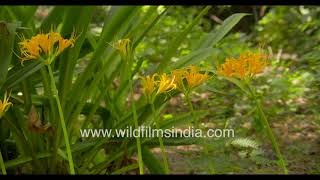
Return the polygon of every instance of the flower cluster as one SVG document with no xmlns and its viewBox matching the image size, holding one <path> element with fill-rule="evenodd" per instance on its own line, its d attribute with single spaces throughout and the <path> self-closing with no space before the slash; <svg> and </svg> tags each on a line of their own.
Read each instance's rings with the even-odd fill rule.
<svg viewBox="0 0 320 180">
<path fill-rule="evenodd" d="M 145 94 L 148 98 L 150 101 L 154 95 L 158 95 L 162 93 L 170 92 L 171 90 L 176 89 L 176 86 L 174 76 L 173 78 L 168 76 L 166 73 L 164 73 L 160 75 L 156 74 L 154 74 L 150 76 L 142 77 L 142 83 L 144 95 Z"/>
<path fill-rule="evenodd" d="M 76 39 L 75 33 L 72 33 L 70 39 L 65 39 L 57 32 L 52 31 L 46 34 L 42 33 L 38 34 L 35 36 L 31 37 L 31 39 L 25 39 L 23 36 L 23 41 L 19 42 L 21 54 L 21 64 L 23 64 L 23 62 L 27 60 L 38 59 L 41 57 L 47 60 L 46 62 L 49 63 L 57 56 L 63 52 L 64 50 L 70 46 L 73 47 Z M 42 56 L 45 55 L 45 57 Z"/>
<path fill-rule="evenodd" d="M 242 54 L 237 58 L 227 58 L 224 64 L 223 64 L 219 67 L 218 68 L 218 74 L 224 76 L 229 77 L 233 77 L 238 78 L 242 80 L 248 77 L 252 77 L 257 74 L 261 73 L 267 65 L 267 55 L 260 53 L 255 53 L 248 51 Z"/>
<path fill-rule="evenodd" d="M 159 95 L 159 94 L 168 92 L 174 89 L 176 89 L 185 93 L 198 86 L 205 82 L 205 81 L 209 79 L 209 75 L 205 73 L 204 74 L 199 71 L 198 67 L 194 66 L 190 66 L 188 67 L 183 69 L 179 69 L 172 71 L 171 76 L 169 76 L 165 73 L 161 74 L 162 75 L 154 74 L 150 76 L 142 77 L 142 81 L 143 91 L 145 95 L 149 98 L 152 98 L 154 94 L 155 95 Z M 184 81 L 186 81 L 186 86 L 184 82 Z"/>
<path fill-rule="evenodd" d="M 0 102 L 0 118 L 2 118 L 2 117 L 5 113 L 10 107 L 12 104 L 13 103 L 9 102 L 10 94 L 9 95 L 7 98 L 7 93 L 5 93 L 3 101 L 1 99 Z"/>
<path fill-rule="evenodd" d="M 201 73 L 198 67 L 193 65 L 183 69 L 174 70 L 172 73 L 175 78 L 176 76 L 176 83 L 178 84 L 178 88 L 179 90 L 184 92 L 186 89 L 189 90 L 190 90 L 201 85 L 203 83 L 209 79 L 209 75 L 206 73 Z M 185 79 L 187 83 L 185 87 L 184 80 Z"/>
</svg>

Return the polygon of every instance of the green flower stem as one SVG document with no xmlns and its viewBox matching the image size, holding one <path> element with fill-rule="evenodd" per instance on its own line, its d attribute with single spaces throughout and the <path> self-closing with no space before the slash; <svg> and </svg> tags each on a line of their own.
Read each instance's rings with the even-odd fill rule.
<svg viewBox="0 0 320 180">
<path fill-rule="evenodd" d="M 249 81 L 246 81 L 247 84 L 252 97 L 253 97 L 259 114 L 260 114 L 261 118 L 258 119 L 262 122 L 261 123 L 265 125 L 268 138 L 270 139 L 273 147 L 276 153 L 279 160 L 280 165 L 284 172 L 284 174 L 288 174 L 288 170 L 285 162 L 282 155 L 275 137 L 273 133 L 269 123 L 266 117 L 262 107 L 261 103 L 257 98 L 256 94 L 256 90 L 252 87 Z"/>
<path fill-rule="evenodd" d="M 139 126 L 137 117 L 135 104 L 134 100 L 133 85 L 132 79 L 130 77 L 129 81 L 130 85 L 128 86 L 130 86 L 130 90 L 132 103 L 131 107 L 132 107 L 134 123 L 135 124 L 135 128 L 138 129 Z M 138 153 L 138 157 L 139 171 L 141 175 L 144 174 L 143 169 L 143 160 L 142 158 L 141 143 L 139 135 L 137 138 L 136 136 L 137 147 Z"/>
<path fill-rule="evenodd" d="M 260 113 L 262 117 L 262 119 L 267 128 L 267 134 L 272 143 L 273 146 L 279 159 L 280 165 L 282 168 L 284 172 L 284 174 L 288 174 L 288 170 L 286 166 L 286 164 L 283 158 L 277 142 L 271 128 L 270 127 L 269 123 L 262 109 L 260 101 L 257 105 L 258 110 Z"/>
<path fill-rule="evenodd" d="M 163 142 L 163 140 L 161 136 L 158 137 L 159 141 L 162 155 L 163 162 L 165 169 L 165 173 L 168 174 L 170 173 L 168 162 L 168 161 L 165 149 Z M 153 102 L 149 103 L 151 104 L 153 117 L 156 125 L 157 130 L 158 129 L 160 129 L 160 127 L 158 119 L 156 116 L 155 111 L 154 103 Z"/>
<path fill-rule="evenodd" d="M 52 95 L 55 99 L 57 104 L 59 114 L 61 122 L 61 126 L 63 131 L 64 138 L 67 152 L 68 160 L 69 162 L 70 174 L 74 175 L 75 174 L 74 165 L 72 157 L 71 149 L 70 146 L 69 139 L 65 122 L 62 109 L 61 106 L 60 100 L 58 95 L 58 91 L 56 87 L 52 70 L 50 65 L 47 65 L 49 73 L 51 80 L 51 87 Z"/>
<path fill-rule="evenodd" d="M 45 69 L 41 68 L 40 70 L 42 77 L 43 81 L 42 81 L 44 89 L 44 94 L 49 97 L 49 100 L 51 111 L 50 115 L 52 120 L 51 119 L 51 123 L 56 123 L 56 119 L 55 115 L 56 115 L 55 103 L 54 103 L 55 101 L 53 97 L 51 95 L 50 81 L 48 78 L 48 73 Z M 56 169 L 56 165 L 58 153 L 57 138 L 60 136 L 56 137 L 52 144 L 54 150 L 53 151 L 49 169 L 49 173 L 52 174 L 54 173 Z M 55 132 L 59 132 L 59 130 L 58 130 Z M 57 129 L 59 129 L 58 127 Z"/>
<path fill-rule="evenodd" d="M 192 121 L 197 129 L 201 128 L 201 131 L 204 132 L 203 127 L 202 129 L 198 120 L 195 115 L 194 110 L 193 104 L 192 103 L 190 99 L 190 92 L 187 92 L 185 95 L 185 97 L 187 101 L 189 108 L 190 111 L 192 116 Z M 203 148 L 206 155 L 209 156 L 209 153 L 207 143 L 205 138 L 204 137 L 200 138 L 202 139 Z M 215 174 L 215 171 L 211 164 L 212 163 L 209 163 L 209 167 L 210 173 Z"/>
<path fill-rule="evenodd" d="M 1 150 L 0 148 L 0 162 L 1 170 L 3 175 L 7 175 L 7 174 L 5 166 L 2 155 Z"/>
</svg>

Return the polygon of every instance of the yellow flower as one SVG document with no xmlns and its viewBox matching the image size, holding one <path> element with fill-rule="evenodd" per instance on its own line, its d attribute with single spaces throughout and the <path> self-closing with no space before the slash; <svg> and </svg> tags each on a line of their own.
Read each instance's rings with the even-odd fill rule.
<svg viewBox="0 0 320 180">
<path fill-rule="evenodd" d="M 162 73 L 164 74 L 161 74 L 160 79 L 158 82 L 159 87 L 158 88 L 156 95 L 157 93 L 157 95 L 162 93 L 172 91 L 170 90 L 176 89 L 175 77 L 172 78 L 172 79 L 167 76 L 166 73 Z"/>
<path fill-rule="evenodd" d="M 147 94 L 147 97 L 151 97 L 156 87 L 157 83 L 155 80 L 155 78 L 157 75 L 158 74 L 154 74 L 151 76 L 142 77 L 142 81 L 143 91 L 146 96 Z"/>
<path fill-rule="evenodd" d="M 117 41 L 112 43 L 112 47 L 119 51 L 122 55 L 127 56 L 130 50 L 130 41 L 131 43 L 130 39 L 121 39 Z"/>
<path fill-rule="evenodd" d="M 69 47 L 69 46 L 74 47 L 75 39 L 76 41 L 76 36 L 74 32 L 72 32 L 70 39 L 66 39 L 60 38 L 58 42 L 59 42 L 59 44 L 57 54 L 58 55 L 64 51 L 65 49 Z"/>
<path fill-rule="evenodd" d="M 188 84 L 188 88 L 191 89 L 200 85 L 204 82 L 209 79 L 209 77 L 207 73 L 203 74 L 199 72 L 198 67 L 194 66 L 189 66 L 187 69 L 185 76 L 186 79 Z"/>
<path fill-rule="evenodd" d="M 223 75 L 229 77 L 233 75 L 234 71 L 233 69 L 235 69 L 234 66 L 235 66 L 234 64 L 235 60 L 233 59 L 229 59 L 227 58 L 224 64 L 221 65 L 218 69 L 218 74 Z"/>
<path fill-rule="evenodd" d="M 209 79 L 209 75 L 205 73 L 205 74 L 200 73 L 198 67 L 192 65 L 184 69 L 180 69 L 172 71 L 172 73 L 175 78 L 175 83 L 176 83 L 178 88 L 180 91 L 184 91 L 184 79 L 186 79 L 187 85 L 188 88 L 191 89 L 196 87 L 200 85 L 204 82 Z"/>
<path fill-rule="evenodd" d="M 265 54 L 259 53 L 255 53 L 248 51 L 240 55 L 237 59 L 233 58 L 227 58 L 224 64 L 220 65 L 217 70 L 218 74 L 224 76 L 229 77 L 233 77 L 241 79 L 244 79 L 248 77 L 251 77 L 262 72 L 267 65 L 267 57 Z"/>
<path fill-rule="evenodd" d="M 38 34 L 30 39 L 25 39 L 23 36 L 23 40 L 19 43 L 22 57 L 20 57 L 22 65 L 25 60 L 39 59 L 42 55 L 45 55 L 44 59 L 47 59 L 50 64 L 53 59 L 53 58 L 57 56 L 70 46 L 73 47 L 76 39 L 75 33 L 73 32 L 70 38 L 71 39 L 64 39 L 58 32 L 50 31 L 50 32 L 46 34 L 42 33 Z"/>
<path fill-rule="evenodd" d="M 38 44 L 38 41 L 35 40 L 35 37 L 31 39 L 24 39 L 23 41 L 19 43 L 20 47 L 20 50 L 23 57 L 21 59 L 22 64 L 23 62 L 23 61 L 27 60 L 36 59 L 40 56 L 41 50 L 41 49 Z"/>
<path fill-rule="evenodd" d="M 179 91 L 184 91 L 184 85 L 183 80 L 185 77 L 186 73 L 187 73 L 185 69 L 177 69 L 172 71 L 172 76 L 173 76 L 175 81 L 174 81 L 177 86 L 177 89 L 181 90 Z"/>
<path fill-rule="evenodd" d="M 2 118 L 5 113 L 10 107 L 12 104 L 12 103 L 8 101 L 10 97 L 10 93 L 8 97 L 7 98 L 7 93 L 5 93 L 3 101 L 1 99 L 0 102 L 0 118 Z"/>
</svg>

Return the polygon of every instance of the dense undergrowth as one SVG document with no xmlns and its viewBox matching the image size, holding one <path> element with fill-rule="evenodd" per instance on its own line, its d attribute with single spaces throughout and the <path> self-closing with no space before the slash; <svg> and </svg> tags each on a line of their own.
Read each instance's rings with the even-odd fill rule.
<svg viewBox="0 0 320 180">
<path fill-rule="evenodd" d="M 165 174 L 178 173 L 175 166 L 181 166 L 170 159 L 181 151 L 177 147 L 195 147 L 196 151 L 185 151 L 183 163 L 190 164 L 183 173 L 319 173 L 319 166 L 312 164 L 310 169 L 295 168 L 293 164 L 308 155 L 290 155 L 306 147 L 285 147 L 295 131 L 300 131 L 299 127 L 285 131 L 283 127 L 291 120 L 295 124 L 309 124 L 312 132 L 315 140 L 318 134 L 319 118 L 319 49 L 317 45 L 319 37 L 318 7 L 242 7 L 223 6 L 219 7 L 145 6 L 110 6 L 106 7 L 54 6 L 47 7 L 27 6 L 1 6 L 0 11 L 0 108 L 0 162 L 2 174 L 130 174 Z M 174 127 L 180 129 L 192 126 L 205 130 L 209 128 L 233 128 L 236 133 L 235 138 L 160 138 L 85 138 L 80 136 L 80 129 L 117 129 L 131 126 L 137 128 L 143 125 L 157 129 Z"/>
</svg>

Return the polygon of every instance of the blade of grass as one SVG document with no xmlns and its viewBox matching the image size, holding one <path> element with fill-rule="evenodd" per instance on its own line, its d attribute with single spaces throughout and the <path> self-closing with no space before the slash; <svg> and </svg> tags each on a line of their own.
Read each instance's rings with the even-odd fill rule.
<svg viewBox="0 0 320 180">
<path fill-rule="evenodd" d="M 74 6 L 76 7 L 71 7 L 66 10 L 62 28 L 60 33 L 64 35 L 68 34 L 71 35 L 73 29 L 78 36 L 74 47 L 69 49 L 60 56 L 61 61 L 59 63 L 60 66 L 59 71 L 59 96 L 63 107 L 65 107 L 66 99 L 68 92 L 71 88 L 72 78 L 73 78 L 73 74 L 81 48 L 86 37 L 86 33 L 95 7 L 93 6 L 88 7 Z"/>
<path fill-rule="evenodd" d="M 58 27 L 58 25 L 62 22 L 64 15 L 66 11 L 67 6 L 55 6 L 45 18 L 41 23 L 41 25 L 37 31 L 48 32 L 52 29 L 50 28 Z M 79 15 L 78 13 L 77 15 Z"/>
<path fill-rule="evenodd" d="M 17 29 L 17 24 L 10 23 L 0 22 L 0 55 L 1 59 L 0 64 L 0 88 L 5 81 L 7 76 L 8 70 L 12 57 L 12 50 L 15 37 L 16 27 Z"/>
<path fill-rule="evenodd" d="M 97 65 L 103 58 L 106 51 L 106 49 L 111 49 L 111 48 L 107 46 L 107 42 L 111 42 L 119 29 L 119 28 L 123 27 L 124 22 L 129 23 L 125 21 L 131 17 L 134 12 L 136 12 L 136 7 L 132 7 L 124 6 L 123 7 L 119 7 L 115 8 L 112 9 L 110 15 L 106 17 L 104 26 L 101 34 L 99 38 L 99 41 L 97 47 L 94 52 L 88 65 L 84 71 L 77 79 L 70 93 L 71 97 L 70 96 L 70 101 L 76 103 L 78 98 L 81 97 L 79 94 L 83 89 L 88 80 L 92 77 Z M 70 107 L 71 108 L 69 111 L 74 109 L 74 104 L 71 104 Z"/>
<path fill-rule="evenodd" d="M 18 67 L 11 69 L 8 73 L 8 77 L 3 85 L 1 89 L 1 91 L 11 88 L 19 83 L 31 75 L 36 72 L 42 67 L 43 67 L 43 64 L 39 62 L 31 62 L 31 63 L 27 65 L 22 68 Z M 11 71 L 15 71 L 16 72 L 11 72 Z"/>
<path fill-rule="evenodd" d="M 110 174 L 115 175 L 123 174 L 131 170 L 137 169 L 138 168 L 138 164 L 134 163 L 136 164 L 132 164 L 121 168 L 121 169 L 116 170 Z"/>
<path fill-rule="evenodd" d="M 211 32 L 205 36 L 202 37 L 199 41 L 197 46 L 195 46 L 194 50 L 198 49 L 209 48 L 207 47 L 212 47 L 218 43 L 236 24 L 245 16 L 250 15 L 246 13 L 237 13 L 232 15 L 225 20 L 223 22 L 221 26 L 217 29 L 212 30 L 212 32 Z"/>
<path fill-rule="evenodd" d="M 143 156 L 143 160 L 146 166 L 152 175 L 153 174 L 165 174 L 165 170 L 161 163 L 159 161 L 152 153 L 147 146 L 143 146 L 142 151 Z"/>
</svg>

